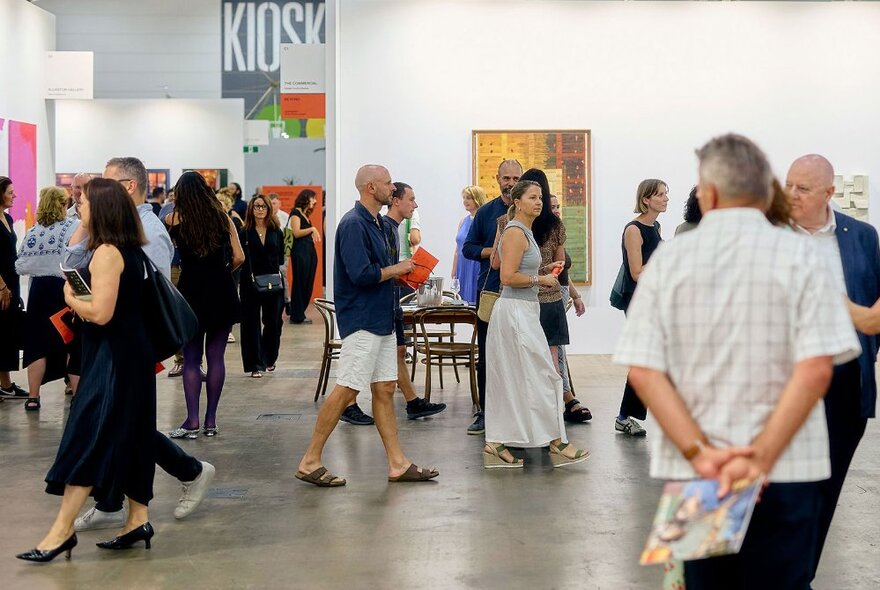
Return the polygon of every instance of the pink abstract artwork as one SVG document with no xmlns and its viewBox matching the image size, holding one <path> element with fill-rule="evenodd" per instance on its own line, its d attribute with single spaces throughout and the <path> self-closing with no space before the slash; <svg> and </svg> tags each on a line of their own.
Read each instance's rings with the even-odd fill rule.
<svg viewBox="0 0 880 590">
<path fill-rule="evenodd" d="M 8 125 L 9 159 L 8 176 L 13 181 L 17 198 L 9 212 L 14 220 L 25 219 L 26 204 L 30 203 L 30 210 L 35 213 L 36 209 L 37 185 L 37 169 L 36 164 L 37 144 L 37 126 L 33 124 L 9 120 Z"/>
</svg>

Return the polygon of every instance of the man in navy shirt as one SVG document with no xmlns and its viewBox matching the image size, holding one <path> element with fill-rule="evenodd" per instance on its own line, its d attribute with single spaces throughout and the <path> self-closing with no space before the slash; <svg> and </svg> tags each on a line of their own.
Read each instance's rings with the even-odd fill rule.
<svg viewBox="0 0 880 590">
<path fill-rule="evenodd" d="M 496 178 L 501 192 L 500 196 L 478 208 L 462 250 L 463 256 L 469 259 L 479 261 L 481 266 L 478 282 L 477 301 L 483 289 L 496 292 L 500 291 L 500 271 L 491 269 L 490 260 L 497 229 L 497 218 L 506 214 L 511 203 L 510 192 L 514 185 L 518 182 L 523 171 L 521 164 L 515 160 L 504 160 L 499 166 Z M 477 320 L 479 355 L 477 365 L 477 372 L 480 409 L 475 416 L 475 420 L 467 429 L 468 434 L 478 435 L 485 432 L 484 420 L 486 372 L 485 363 L 485 351 L 488 323 Z"/>
<path fill-rule="evenodd" d="M 408 460 L 399 445 L 393 399 L 397 379 L 396 342 L 394 331 L 395 300 L 392 280 L 413 270 L 413 263 L 409 260 L 393 264 L 379 211 L 383 205 L 390 205 L 394 186 L 387 168 L 369 164 L 358 169 L 355 182 L 361 200 L 338 223 L 335 241 L 334 274 L 334 292 L 337 322 L 342 341 L 336 385 L 320 410 L 311 442 L 298 467 L 297 478 L 320 487 L 344 486 L 347 480 L 333 475 L 323 466 L 321 457 L 324 446 L 346 407 L 353 403 L 360 391 L 371 388 L 374 418 L 385 448 L 389 466 L 388 481 L 424 481 L 438 476 L 436 469 L 421 469 Z"/>
</svg>

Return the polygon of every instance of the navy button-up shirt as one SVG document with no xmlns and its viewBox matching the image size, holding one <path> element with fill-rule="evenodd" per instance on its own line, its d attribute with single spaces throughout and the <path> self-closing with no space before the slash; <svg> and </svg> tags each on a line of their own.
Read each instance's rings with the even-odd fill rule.
<svg viewBox="0 0 880 590">
<path fill-rule="evenodd" d="M 500 292 L 500 271 L 491 269 L 489 258 L 481 258 L 482 249 L 492 247 L 495 239 L 497 228 L 497 218 L 507 213 L 509 208 L 500 196 L 478 208 L 462 249 L 462 254 L 466 258 L 480 262 L 480 272 L 477 285 L 478 292 L 484 289 L 496 292 Z"/>
<path fill-rule="evenodd" d="M 392 280 L 381 282 L 381 269 L 392 265 L 387 241 L 380 215 L 375 217 L 358 201 L 354 208 L 344 215 L 338 225 L 335 237 L 334 296 L 340 338 L 344 338 L 357 331 L 364 330 L 380 336 L 392 335 L 395 309 Z"/>
</svg>

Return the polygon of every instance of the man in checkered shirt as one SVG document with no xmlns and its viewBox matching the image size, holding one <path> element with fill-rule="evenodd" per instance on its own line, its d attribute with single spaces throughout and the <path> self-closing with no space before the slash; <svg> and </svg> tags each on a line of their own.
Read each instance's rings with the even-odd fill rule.
<svg viewBox="0 0 880 590">
<path fill-rule="evenodd" d="M 614 361 L 631 367 L 630 381 L 662 428 L 664 435 L 654 439 L 650 476 L 661 479 L 718 478 L 722 495 L 734 480 L 767 474 L 770 484 L 761 496 L 740 554 L 684 563 L 687 590 L 730 588 L 809 588 L 818 527 L 821 482 L 830 476 L 828 437 L 821 400 L 829 386 L 833 366 L 856 358 L 861 350 L 842 298 L 811 241 L 788 229 L 773 227 L 764 216 L 771 194 L 772 171 L 763 152 L 747 138 L 731 134 L 713 139 L 699 150 L 699 204 L 705 215 L 698 228 L 659 248 L 641 276 Z"/>
</svg>

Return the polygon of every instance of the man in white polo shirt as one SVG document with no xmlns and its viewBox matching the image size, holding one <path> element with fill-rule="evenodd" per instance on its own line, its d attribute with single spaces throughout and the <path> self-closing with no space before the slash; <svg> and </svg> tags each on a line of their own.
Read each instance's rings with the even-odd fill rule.
<svg viewBox="0 0 880 590">
<path fill-rule="evenodd" d="M 615 358 L 617 363 L 631 366 L 630 382 L 662 427 L 663 435 L 654 439 L 650 476 L 660 479 L 683 480 L 699 477 L 719 479 L 721 495 L 729 489 L 731 481 L 766 474 L 770 482 L 754 512 L 740 554 L 685 562 L 685 580 L 688 590 L 728 588 L 809 588 L 817 539 L 822 480 L 830 477 L 829 444 L 822 400 L 830 382 L 833 366 L 856 358 L 861 350 L 842 298 L 811 241 L 791 231 L 770 225 L 764 214 L 770 202 L 772 173 L 764 153 L 747 138 L 731 134 L 715 138 L 699 150 L 698 200 L 705 215 L 698 228 L 659 248 L 639 281 Z"/>
</svg>

